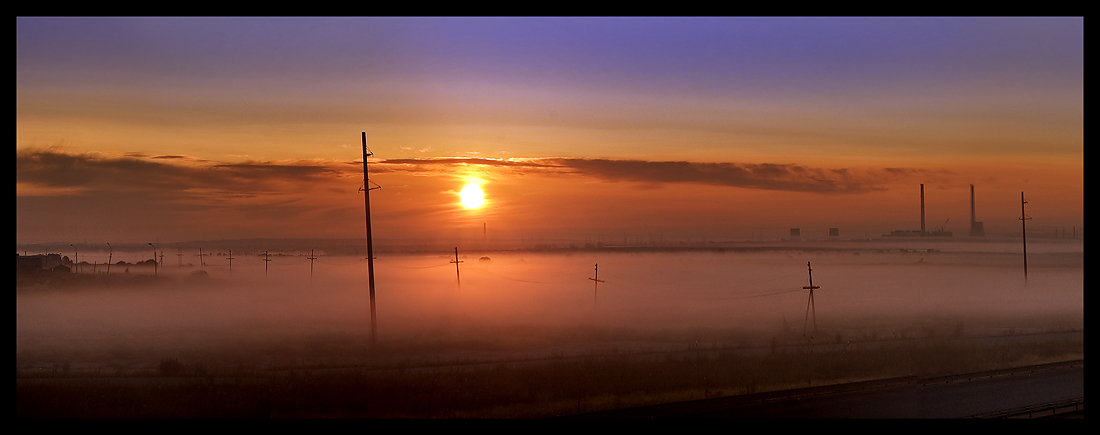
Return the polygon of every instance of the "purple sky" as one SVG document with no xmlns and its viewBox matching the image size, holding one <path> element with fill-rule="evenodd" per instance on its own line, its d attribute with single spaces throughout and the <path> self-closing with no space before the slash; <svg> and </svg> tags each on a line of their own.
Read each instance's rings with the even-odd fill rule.
<svg viewBox="0 0 1100 435">
<path fill-rule="evenodd" d="M 55 154 L 102 163 L 87 167 L 110 168 L 123 179 L 145 177 L 147 166 L 114 163 L 127 159 L 153 164 L 195 166 L 273 165 L 273 170 L 249 172 L 284 176 L 287 166 L 326 167 L 359 159 L 359 132 L 367 131 L 378 159 L 555 159 L 638 162 L 615 169 L 670 170 L 680 161 L 693 168 L 803 168 L 813 174 L 886 173 L 899 167 L 914 174 L 956 174 L 944 182 L 961 192 L 977 181 L 985 194 L 1006 203 L 1024 189 L 1049 198 L 1060 226 L 1083 224 L 1083 18 L 101 18 L 17 17 L 17 155 L 52 159 Z M 61 236 L 26 226 L 58 211 L 56 203 L 68 197 L 68 212 L 109 219 L 89 206 L 128 197 L 94 182 L 104 175 L 74 180 L 58 168 L 17 166 L 18 239 L 29 241 Z M 146 187 L 172 182 L 191 198 L 213 189 L 206 172 L 166 165 L 165 178 Z M 938 180 L 912 178 L 875 189 L 904 189 Z M 679 174 L 653 175 L 656 184 L 680 183 Z M 774 184 L 748 180 L 738 189 L 771 188 Z M 633 180 L 648 174 L 616 174 L 616 180 Z M 103 227 L 90 225 L 78 232 L 93 235 Z M 117 206 L 120 210 L 140 209 L 140 203 Z M 823 182 L 795 180 L 791 187 Z"/>
</svg>

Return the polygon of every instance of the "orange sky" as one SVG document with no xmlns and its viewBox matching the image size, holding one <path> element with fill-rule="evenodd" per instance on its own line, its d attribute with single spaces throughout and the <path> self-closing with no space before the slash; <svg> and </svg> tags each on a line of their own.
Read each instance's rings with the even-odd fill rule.
<svg viewBox="0 0 1100 435">
<path fill-rule="evenodd" d="M 977 218 L 991 235 L 1018 232 L 1019 194 L 1025 190 L 1035 232 L 1083 229 L 1083 21 L 1079 18 L 1047 19 L 102 19 L 18 18 L 17 23 L 17 242 L 157 242 L 256 237 L 363 237 L 361 131 L 368 133 L 373 181 L 383 188 L 370 194 L 376 238 L 448 241 L 483 236 L 535 239 L 621 240 L 784 236 L 791 227 L 822 236 L 833 226 L 847 236 L 877 236 L 896 229 L 919 229 L 919 184 L 925 183 L 927 226 L 968 233 L 970 183 L 976 186 Z M 459 207 L 457 194 L 468 175 L 482 178 L 488 203 L 474 212 Z"/>
</svg>

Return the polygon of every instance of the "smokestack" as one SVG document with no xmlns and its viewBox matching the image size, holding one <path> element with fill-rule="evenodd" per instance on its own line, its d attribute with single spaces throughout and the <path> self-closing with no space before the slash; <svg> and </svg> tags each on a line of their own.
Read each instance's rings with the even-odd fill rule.
<svg viewBox="0 0 1100 435">
<path fill-rule="evenodd" d="M 921 215 L 921 231 L 923 234 L 926 230 L 925 219 L 925 204 L 924 187 L 923 182 L 920 186 Z"/>
<path fill-rule="evenodd" d="M 973 228 L 976 221 L 975 210 L 975 204 L 974 185 L 970 184 L 971 202 L 971 227 Z"/>
<path fill-rule="evenodd" d="M 976 221 L 976 212 L 975 203 L 974 186 L 970 184 L 971 192 L 971 224 L 970 237 L 984 237 L 984 226 L 982 222 Z"/>
</svg>

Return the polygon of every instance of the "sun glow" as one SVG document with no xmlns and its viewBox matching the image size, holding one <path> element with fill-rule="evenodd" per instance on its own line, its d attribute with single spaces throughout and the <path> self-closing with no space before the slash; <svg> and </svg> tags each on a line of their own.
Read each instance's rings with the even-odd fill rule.
<svg viewBox="0 0 1100 435">
<path fill-rule="evenodd" d="M 462 206 L 468 209 L 475 209 L 480 207 L 485 204 L 484 194 L 480 187 L 480 185 L 475 182 L 469 182 L 460 193 L 461 202 Z"/>
</svg>

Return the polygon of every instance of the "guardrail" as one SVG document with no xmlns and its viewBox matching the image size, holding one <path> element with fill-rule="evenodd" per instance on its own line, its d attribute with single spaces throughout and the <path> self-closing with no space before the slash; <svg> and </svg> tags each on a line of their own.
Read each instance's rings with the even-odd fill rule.
<svg viewBox="0 0 1100 435">
<path fill-rule="evenodd" d="M 1084 397 L 1074 399 L 1008 410 L 981 414 L 972 416 L 969 418 L 988 419 L 1029 418 L 1047 418 L 1059 416 L 1063 416 L 1074 413 L 1083 413 L 1084 409 Z"/>
<path fill-rule="evenodd" d="M 568 418 L 637 418 L 668 417 L 682 413 L 767 402 L 773 402 L 883 388 L 911 385 L 928 385 L 970 381 L 1005 376 L 1014 376 L 1069 367 L 1083 366 L 1084 360 L 1068 361 L 963 374 L 929 377 L 908 376 L 767 392 L 647 406 L 634 408 L 602 411 L 566 416 L 562 416 Z M 1035 418 L 1072 412 L 1083 411 L 1084 400 L 1081 398 L 1069 401 L 1038 405 L 1030 407 L 973 416 L 970 418 Z"/>
<path fill-rule="evenodd" d="M 1069 361 L 1041 364 L 1023 367 L 1017 367 L 993 370 L 981 372 L 922 378 L 918 381 L 923 385 L 928 385 L 961 381 L 968 381 L 978 379 L 985 379 L 1004 376 L 1011 376 L 1026 375 L 1038 372 L 1057 369 L 1075 367 L 1084 365 L 1084 360 L 1074 360 Z"/>
</svg>

